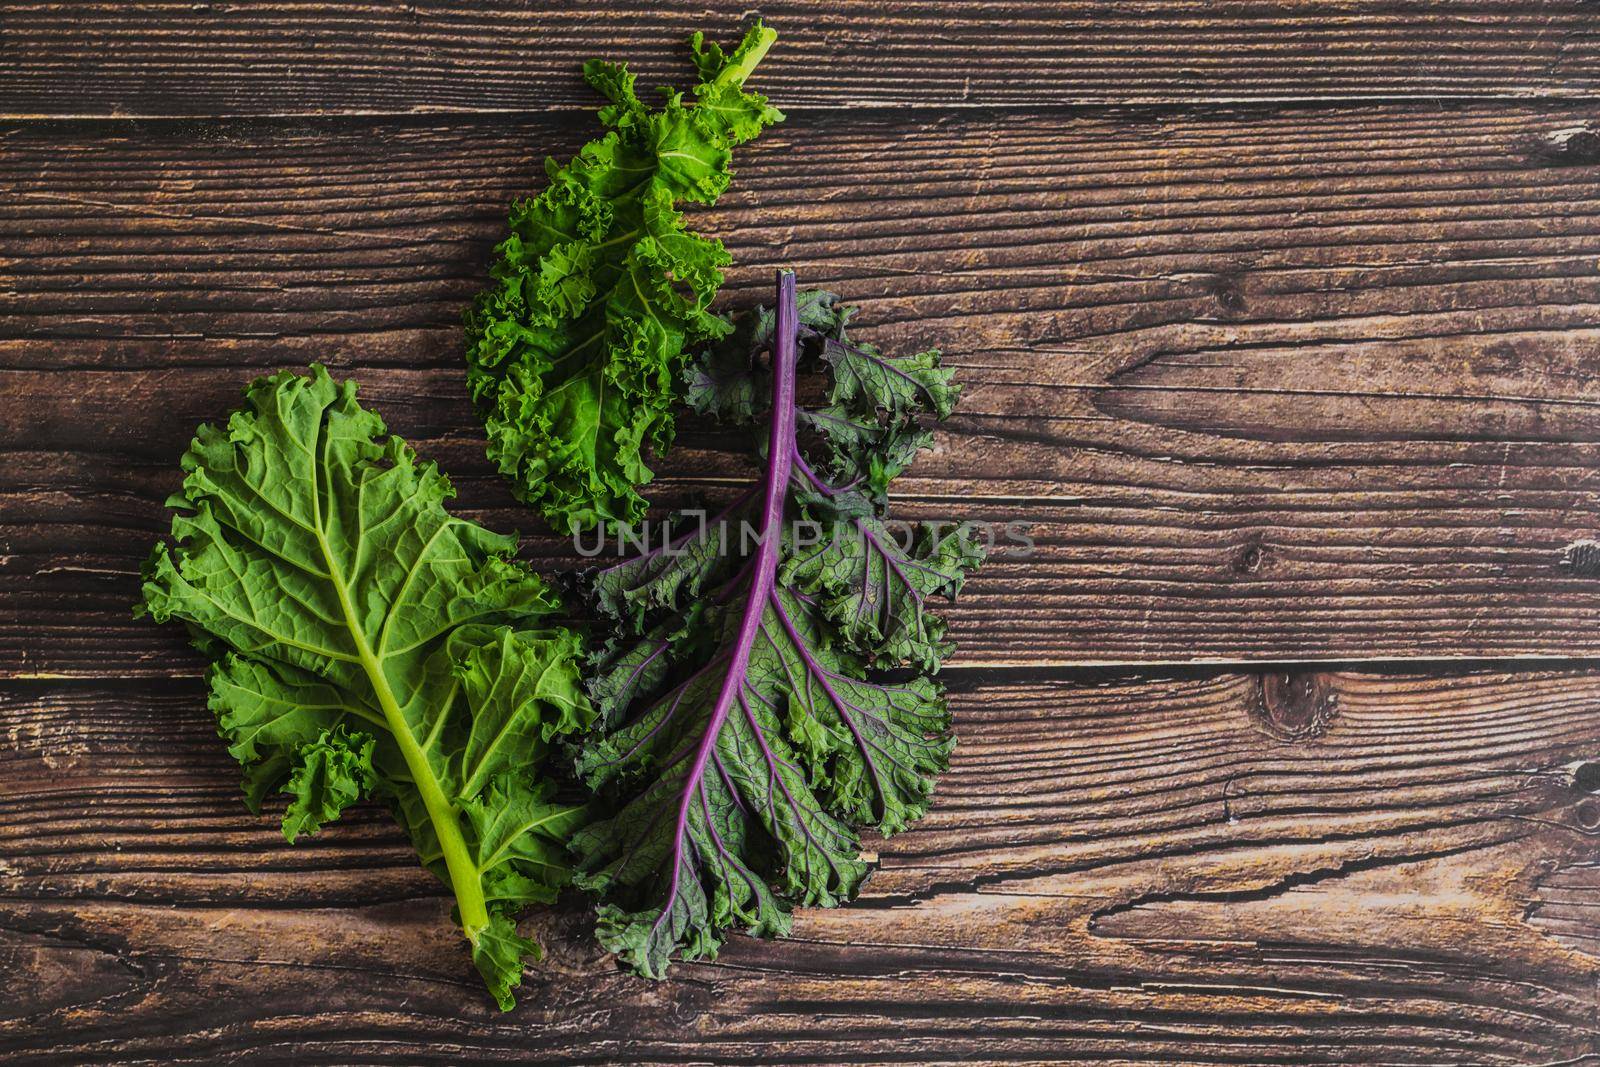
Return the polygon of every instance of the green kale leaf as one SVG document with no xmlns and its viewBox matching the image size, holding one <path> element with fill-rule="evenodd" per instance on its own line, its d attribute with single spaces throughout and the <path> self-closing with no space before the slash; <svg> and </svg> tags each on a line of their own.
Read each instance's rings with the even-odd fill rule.
<svg viewBox="0 0 1600 1067">
<path fill-rule="evenodd" d="M 489 455 L 519 497 L 539 509 L 559 531 L 642 517 L 646 505 L 637 488 L 651 480 L 644 450 L 663 452 L 673 439 L 673 410 L 688 347 L 726 335 L 730 324 L 709 309 L 730 259 L 720 242 L 687 231 L 678 203 L 713 204 L 730 183 L 732 150 L 783 116 L 743 85 L 777 36 L 758 22 L 729 54 L 696 34 L 690 43 L 699 79 L 691 101 L 672 91 L 653 109 L 636 96 L 634 77 L 623 65 L 591 60 L 585 67 L 586 80 L 610 102 L 598 115 L 610 132 L 588 144 L 566 165 L 547 160 L 548 189 L 512 207 L 509 236 L 497 247 L 487 286 L 466 314 L 468 385 L 486 425 Z"/>
<path fill-rule="evenodd" d="M 245 768 L 245 791 L 253 810 L 275 788 L 291 796 L 282 827 L 288 840 L 316 831 L 363 795 L 384 800 L 409 835 L 424 865 L 450 887 L 473 958 L 500 1007 L 509 1009 L 525 957 L 539 948 L 515 931 L 514 916 L 525 904 L 550 902 L 571 876 L 565 843 L 585 818 L 583 809 L 555 800 L 553 782 L 538 773 L 553 741 L 582 730 L 594 717 L 579 680 L 579 636 L 549 622 L 560 606 L 543 581 L 510 557 L 516 541 L 450 515 L 443 506 L 454 490 L 435 465 L 423 462 L 356 399 L 355 383 L 337 384 L 317 365 L 307 377 L 283 372 L 249 386 L 246 406 L 223 427 L 203 425 L 182 461 L 187 477 L 173 498 L 172 541 L 157 544 L 144 570 L 143 609 L 157 620 L 180 619 L 214 662 L 209 671 L 210 703 L 230 752 Z"/>
</svg>

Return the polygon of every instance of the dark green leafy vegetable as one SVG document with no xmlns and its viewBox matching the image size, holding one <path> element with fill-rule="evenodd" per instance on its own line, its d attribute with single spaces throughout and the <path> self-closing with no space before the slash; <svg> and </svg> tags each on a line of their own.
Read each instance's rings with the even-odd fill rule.
<svg viewBox="0 0 1600 1067">
<path fill-rule="evenodd" d="M 660 977 L 673 954 L 689 959 L 714 956 L 730 926 L 770 935 L 788 930 L 788 902 L 830 906 L 851 897 L 869 870 L 859 853 L 857 826 L 895 833 L 923 814 L 951 747 L 943 692 L 931 676 L 950 649 L 929 598 L 955 595 L 984 554 L 968 530 L 951 524 L 902 546 L 886 521 L 884 489 L 930 438 L 913 420 L 921 412 L 948 415 L 958 392 L 933 352 L 895 360 L 845 337 L 846 312 L 827 294 L 796 295 L 793 275 L 781 276 L 775 314 L 757 313 L 694 369 L 688 396 L 697 411 L 761 428 L 767 462 L 763 479 L 712 521 L 693 524 L 669 542 L 589 576 L 594 604 L 623 631 L 598 660 L 589 690 L 604 718 L 604 731 L 584 748 L 578 767 L 589 783 L 612 799 L 614 814 L 576 834 L 580 884 L 601 894 L 599 939 L 641 973 Z M 825 404 L 808 410 L 796 402 L 796 368 L 801 365 L 830 370 L 833 384 Z M 881 669 L 910 664 L 892 677 Z"/>
<path fill-rule="evenodd" d="M 202 426 L 183 460 L 184 486 L 173 498 L 172 542 L 157 544 L 145 568 L 144 605 L 156 620 L 181 619 L 214 663 L 209 672 L 210 703 L 231 753 L 245 768 L 245 790 L 253 809 L 276 787 L 291 796 L 282 827 L 289 840 L 316 831 L 362 795 L 383 798 L 411 837 L 423 863 L 450 887 L 475 962 L 501 1007 L 510 1008 L 524 958 L 538 947 L 515 931 L 514 914 L 525 904 L 550 901 L 570 876 L 564 845 L 584 813 L 552 798 L 553 784 L 538 773 L 550 742 L 586 727 L 594 715 L 577 677 L 578 636 L 547 621 L 559 606 L 543 581 L 509 557 L 516 541 L 450 515 L 443 504 L 454 493 L 446 477 L 386 431 L 380 417 L 357 404 L 354 383 L 335 384 L 319 365 L 307 377 L 284 373 L 254 383 L 227 427 Z"/>
<path fill-rule="evenodd" d="M 652 479 L 643 452 L 666 450 L 673 437 L 672 409 L 687 347 L 725 335 L 729 323 L 709 310 L 730 259 L 720 242 L 686 231 L 678 203 L 713 204 L 729 184 L 732 149 L 783 116 L 743 85 L 777 36 L 757 23 L 730 54 L 694 35 L 691 45 L 699 78 L 690 101 L 671 91 L 654 110 L 637 98 L 633 76 L 620 64 L 590 61 L 584 76 L 610 102 L 599 114 L 609 131 L 564 166 L 547 160 L 549 187 L 539 196 L 512 206 L 509 236 L 497 247 L 489 285 L 466 314 L 468 386 L 488 429 L 488 453 L 520 497 L 539 509 L 558 530 L 641 518 L 646 505 L 636 488 Z"/>
</svg>

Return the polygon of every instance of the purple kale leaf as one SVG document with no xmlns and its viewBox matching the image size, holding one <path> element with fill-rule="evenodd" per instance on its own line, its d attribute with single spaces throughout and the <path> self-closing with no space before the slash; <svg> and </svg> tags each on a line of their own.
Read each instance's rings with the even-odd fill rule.
<svg viewBox="0 0 1600 1067">
<path fill-rule="evenodd" d="M 893 359 L 845 337 L 847 313 L 828 293 L 797 294 L 793 275 L 783 274 L 774 312 L 757 311 L 691 371 L 689 402 L 701 414 L 756 427 L 766 464 L 762 480 L 719 514 L 679 526 L 667 543 L 590 575 L 590 596 L 624 635 L 599 656 L 589 688 L 605 726 L 580 754 L 579 772 L 612 803 L 612 814 L 577 834 L 578 882 L 601 894 L 598 937 L 639 973 L 660 977 L 672 958 L 712 958 L 732 926 L 765 936 L 787 932 L 790 904 L 832 906 L 853 896 L 870 869 L 859 850 L 859 828 L 895 833 L 922 815 L 953 743 L 942 689 L 931 676 L 951 649 L 929 599 L 955 596 L 984 553 L 969 530 L 951 523 L 904 538 L 885 520 L 886 486 L 932 438 L 915 423 L 920 414 L 949 415 L 958 392 L 933 352 Z M 797 403 L 797 370 L 824 372 L 831 386 L 814 407 Z"/>
</svg>

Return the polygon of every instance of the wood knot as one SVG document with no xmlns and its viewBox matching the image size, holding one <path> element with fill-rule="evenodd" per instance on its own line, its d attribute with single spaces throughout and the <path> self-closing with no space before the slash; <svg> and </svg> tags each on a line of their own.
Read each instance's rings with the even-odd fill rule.
<svg viewBox="0 0 1600 1067">
<path fill-rule="evenodd" d="M 1593 540 L 1581 540 L 1567 545 L 1559 564 L 1577 577 L 1600 577 L 1600 543 Z"/>
<path fill-rule="evenodd" d="M 1320 672 L 1267 672 L 1258 677 L 1255 696 L 1250 706 L 1251 719 L 1264 732 L 1275 739 L 1285 742 L 1311 740 L 1326 733 L 1337 711 L 1338 696 L 1328 675 Z"/>
<path fill-rule="evenodd" d="M 1241 314 L 1247 307 L 1240 275 L 1230 273 L 1218 273 L 1208 278 L 1204 287 L 1223 312 L 1229 315 Z"/>
<path fill-rule="evenodd" d="M 1552 130 L 1535 139 L 1530 146 L 1528 156 L 1534 164 L 1544 166 L 1589 166 L 1600 162 L 1600 133 L 1590 123 Z"/>
<path fill-rule="evenodd" d="M 1573 771 L 1572 778 L 1572 784 L 1575 789 L 1590 793 L 1600 793 L 1600 762 L 1590 761 L 1579 764 Z"/>
<path fill-rule="evenodd" d="M 1232 561 L 1232 568 L 1238 575 L 1251 575 L 1259 572 L 1267 557 L 1266 549 L 1260 544 L 1252 543 L 1244 546 L 1236 552 Z"/>
<path fill-rule="evenodd" d="M 1589 832 L 1600 830 L 1600 804 L 1590 798 L 1579 803 L 1574 810 L 1574 818 L 1580 829 Z"/>
</svg>

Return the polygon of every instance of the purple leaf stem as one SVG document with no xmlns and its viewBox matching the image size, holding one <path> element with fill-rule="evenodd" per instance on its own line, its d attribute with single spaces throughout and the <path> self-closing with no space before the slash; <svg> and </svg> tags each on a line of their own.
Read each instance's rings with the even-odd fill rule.
<svg viewBox="0 0 1600 1067">
<path fill-rule="evenodd" d="M 684 842 L 692 804 L 728 714 L 744 686 L 750 653 L 773 589 L 782 544 L 781 527 L 794 453 L 796 411 L 795 384 L 798 315 L 795 275 L 782 271 L 777 279 L 776 328 L 773 345 L 773 397 L 764 500 L 757 552 L 753 561 L 750 591 L 721 689 L 688 772 L 680 801 L 673 843 L 673 875 L 666 899 L 675 900 L 683 861 Z M 664 908 L 652 928 L 657 930 L 672 908 Z"/>
</svg>

